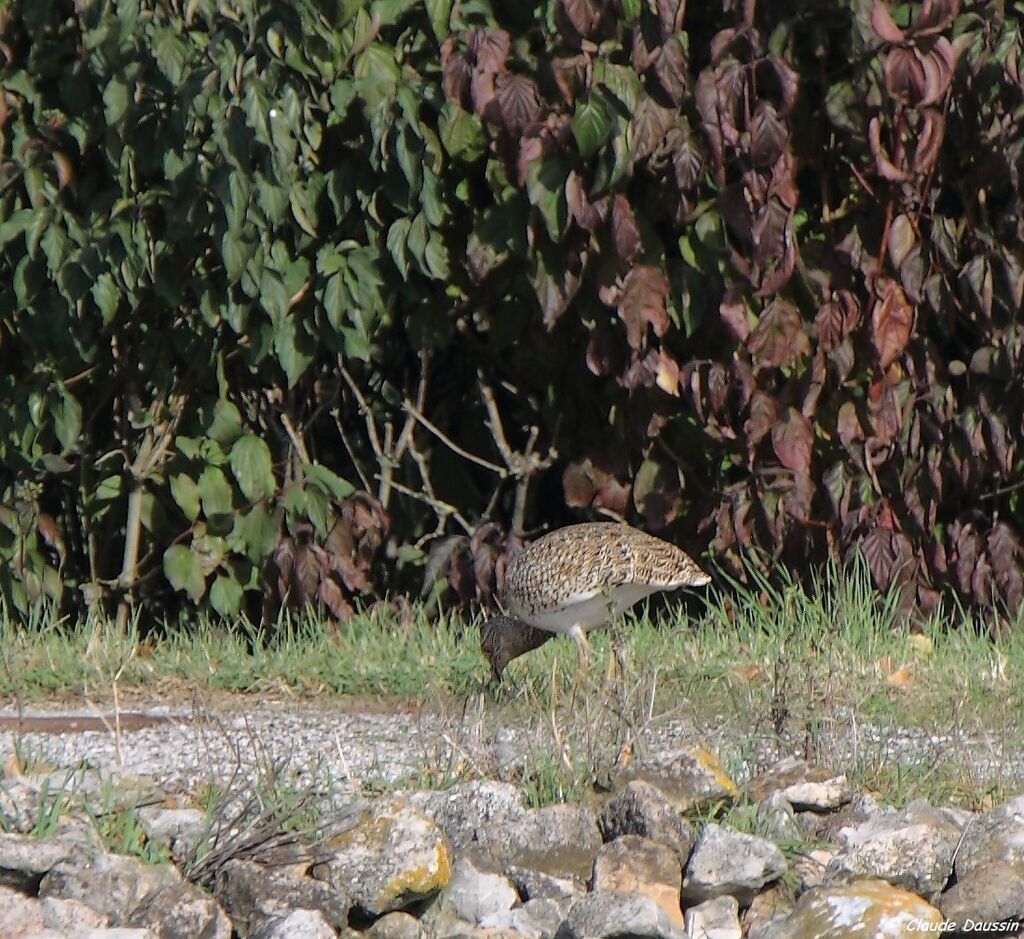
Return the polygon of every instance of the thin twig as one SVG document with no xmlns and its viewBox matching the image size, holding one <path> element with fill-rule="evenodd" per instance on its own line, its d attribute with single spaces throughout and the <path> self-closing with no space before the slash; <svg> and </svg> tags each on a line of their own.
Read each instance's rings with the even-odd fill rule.
<svg viewBox="0 0 1024 939">
<path fill-rule="evenodd" d="M 403 408 L 423 426 L 433 434 L 455 453 L 472 462 L 494 472 L 502 478 L 508 477 L 508 470 L 494 463 L 476 455 L 466 450 L 456 443 L 443 431 L 422 414 L 420 410 L 407 399 L 403 403 Z"/>
<path fill-rule="evenodd" d="M 473 526 L 465 519 L 456 507 L 435 497 L 430 496 L 407 487 L 400 483 L 392 482 L 392 486 L 396 491 L 429 505 L 437 511 L 442 512 L 456 520 L 468 534 L 472 534 L 474 530 Z"/>
<path fill-rule="evenodd" d="M 280 421 L 292 445 L 304 463 L 312 463 L 306 447 L 301 437 L 296 430 L 288 414 L 283 411 L 280 414 Z"/>
</svg>

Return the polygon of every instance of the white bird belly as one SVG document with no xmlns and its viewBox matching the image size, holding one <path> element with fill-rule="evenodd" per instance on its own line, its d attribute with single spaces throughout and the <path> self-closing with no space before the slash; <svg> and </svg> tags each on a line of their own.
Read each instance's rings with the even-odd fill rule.
<svg viewBox="0 0 1024 939">
<path fill-rule="evenodd" d="M 510 613 L 537 628 L 557 633 L 567 633 L 576 626 L 585 632 L 595 629 L 608 623 L 637 602 L 660 589 L 640 584 L 625 584 L 603 593 L 578 601 L 571 601 L 561 606 L 542 611 L 529 611 L 510 604 Z"/>
</svg>

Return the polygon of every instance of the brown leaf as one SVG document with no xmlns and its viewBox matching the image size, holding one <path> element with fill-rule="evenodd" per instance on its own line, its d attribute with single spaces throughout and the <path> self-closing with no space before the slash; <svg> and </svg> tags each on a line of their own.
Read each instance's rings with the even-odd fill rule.
<svg viewBox="0 0 1024 939">
<path fill-rule="evenodd" d="M 678 474 L 674 467 L 667 466 L 649 457 L 641 466 L 634 479 L 633 486 L 633 501 L 637 510 L 643 517 L 648 526 L 656 530 L 663 528 L 677 518 L 682 508 L 682 497 Z"/>
<path fill-rule="evenodd" d="M 316 592 L 316 598 L 325 605 L 331 614 L 336 620 L 343 621 L 349 618 L 355 612 L 338 584 L 332 578 L 324 578 L 319 582 Z"/>
<path fill-rule="evenodd" d="M 640 349 L 645 339 L 647 325 L 651 325 L 656 336 L 663 336 L 669 325 L 666 303 L 669 287 L 665 274 L 659 269 L 652 266 L 639 265 L 632 268 L 624 279 L 622 293 L 618 306 L 618 312 L 626 326 L 628 343 L 634 349 Z"/>
<path fill-rule="evenodd" d="M 856 406 L 851 402 L 847 401 L 842 404 L 837 413 L 837 433 L 846 450 L 852 454 L 859 453 L 860 448 L 856 446 L 864 440 L 864 433 L 857 413 Z"/>
<path fill-rule="evenodd" d="M 488 30 L 478 28 L 471 34 L 468 46 L 476 71 L 495 73 L 504 71 L 511 44 L 510 35 L 502 29 Z"/>
<path fill-rule="evenodd" d="M 763 311 L 747 341 L 747 349 L 758 364 L 775 367 L 790 367 L 810 352 L 810 343 L 799 313 L 793 305 L 785 301 L 775 300 Z"/>
<path fill-rule="evenodd" d="M 672 159 L 673 169 L 676 182 L 681 192 L 687 192 L 697 185 L 701 178 L 704 168 L 704 156 L 691 136 L 680 129 L 673 139 Z"/>
<path fill-rule="evenodd" d="M 833 299 L 820 308 L 815 320 L 819 342 L 825 351 L 831 351 L 837 347 L 856 325 L 860 317 L 860 309 L 858 301 L 849 291 L 842 290 L 833 294 Z"/>
<path fill-rule="evenodd" d="M 775 425 L 772 432 L 772 441 L 775 452 L 783 466 L 798 474 L 807 474 L 810 468 L 813 446 L 813 431 L 810 423 L 802 413 L 794 408 L 787 408 L 785 420 Z"/>
<path fill-rule="evenodd" d="M 495 78 L 495 96 L 500 112 L 500 122 L 507 132 L 514 135 L 522 131 L 525 127 L 538 119 L 541 113 L 541 101 L 534 82 L 526 76 L 503 72 Z"/>
<path fill-rule="evenodd" d="M 593 333 L 588 344 L 586 356 L 587 367 L 595 376 L 606 376 L 618 372 L 622 366 L 621 356 L 615 346 L 613 333 L 605 328 Z"/>
<path fill-rule="evenodd" d="M 658 104 L 647 93 L 641 93 L 638 99 L 636 108 L 631 118 L 632 132 L 635 159 L 641 160 L 649 156 L 659 147 L 675 118 L 675 112 Z"/>
<path fill-rule="evenodd" d="M 71 183 L 74 177 L 74 171 L 72 163 L 67 155 L 59 151 L 55 151 L 52 156 L 55 167 L 58 183 L 58 189 L 62 190 Z M 4 94 L 0 92 L 0 98 Z"/>
<path fill-rule="evenodd" d="M 603 13 L 601 0 L 560 0 L 559 4 L 572 26 L 581 37 L 587 38 L 593 35 L 599 26 Z"/>
<path fill-rule="evenodd" d="M 777 76 L 782 98 L 779 113 L 781 117 L 786 117 L 792 110 L 796 103 L 799 89 L 799 74 L 788 62 L 776 56 L 770 56 L 768 61 Z"/>
<path fill-rule="evenodd" d="M 908 31 L 912 36 L 919 37 L 933 35 L 951 26 L 959 13 L 961 4 L 960 0 L 924 0 L 913 25 Z"/>
<path fill-rule="evenodd" d="M 944 137 L 945 125 L 945 118 L 941 111 L 933 108 L 920 110 L 922 125 L 917 136 L 914 160 L 914 171 L 923 175 L 931 171 L 938 159 Z"/>
<path fill-rule="evenodd" d="M 679 39 L 674 35 L 669 37 L 661 47 L 654 64 L 654 70 L 660 85 L 668 98 L 673 104 L 678 105 L 682 102 L 687 93 L 688 87 L 688 73 L 685 52 Z"/>
<path fill-rule="evenodd" d="M 901 182 L 909 180 L 910 176 L 907 172 L 894 164 L 883 147 L 881 140 L 881 126 L 880 119 L 876 116 L 869 121 L 868 132 L 869 145 L 875 160 L 876 170 L 882 178 L 892 182 Z"/>
<path fill-rule="evenodd" d="M 621 259 L 628 263 L 632 263 L 640 252 L 642 245 L 641 234 L 631 206 L 626 196 L 620 193 L 615 195 L 612 205 L 612 235 L 616 252 Z"/>
<path fill-rule="evenodd" d="M 567 506 L 580 508 L 599 507 L 607 508 L 620 514 L 624 512 L 630 495 L 630 486 L 619 481 L 618 474 L 622 468 L 613 465 L 610 459 L 601 455 L 588 456 L 568 464 L 563 473 L 563 489 Z"/>
<path fill-rule="evenodd" d="M 461 53 L 450 53 L 456 37 L 448 37 L 442 45 L 442 87 L 447 99 L 457 103 L 467 110 L 471 110 L 473 106 L 470 95 L 470 85 L 472 73 L 472 67 L 466 56 Z M 447 49 L 449 54 L 445 54 Z"/>
<path fill-rule="evenodd" d="M 679 366 L 675 359 L 662 347 L 658 351 L 658 360 L 655 383 L 664 392 L 675 397 L 679 397 L 680 371 Z"/>
<path fill-rule="evenodd" d="M 886 369 L 894 361 L 901 356 L 906 347 L 912 332 L 914 323 L 914 310 L 908 301 L 902 288 L 891 279 L 881 279 L 879 283 L 880 298 L 876 300 L 872 312 L 872 340 L 878 356 L 881 368 Z"/>
<path fill-rule="evenodd" d="M 778 403 L 772 395 L 766 392 L 758 390 L 753 395 L 750 406 L 750 414 L 744 425 L 744 430 L 748 443 L 748 447 L 753 447 L 771 431 L 778 421 L 779 414 Z"/>
<path fill-rule="evenodd" d="M 719 307 L 720 316 L 731 334 L 740 342 L 746 342 L 751 330 L 747 313 L 747 304 L 743 297 L 730 288 L 724 295 Z"/>
<path fill-rule="evenodd" d="M 757 107 L 749 129 L 750 138 L 749 153 L 753 166 L 770 167 L 774 165 L 788 144 L 789 139 L 788 130 L 779 118 L 774 107 L 762 101 Z"/>
<path fill-rule="evenodd" d="M 890 260 L 894 268 L 899 269 L 904 260 L 917 243 L 917 236 L 912 223 L 908 215 L 900 212 L 893 220 L 888 233 L 887 247 Z"/>
<path fill-rule="evenodd" d="M 874 0 L 871 15 L 871 25 L 876 34 L 885 41 L 896 44 L 904 42 L 906 37 L 904 31 L 898 27 L 890 14 L 885 0 Z"/>
</svg>

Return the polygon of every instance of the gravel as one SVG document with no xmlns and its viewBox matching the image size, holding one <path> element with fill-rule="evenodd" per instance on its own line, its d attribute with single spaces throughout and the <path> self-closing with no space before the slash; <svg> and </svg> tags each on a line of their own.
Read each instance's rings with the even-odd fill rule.
<svg viewBox="0 0 1024 939">
<path fill-rule="evenodd" d="M 17 750 L 22 760 L 58 768 L 74 766 L 110 768 L 150 777 L 169 793 L 187 794 L 240 773 L 253 778 L 268 766 L 284 760 L 296 777 L 320 773 L 339 792 L 422 782 L 436 786 L 460 773 L 515 778 L 517 764 L 539 750 L 558 753 L 545 717 L 508 723 L 507 715 L 488 713 L 480 701 L 436 710 L 358 701 L 340 707 L 305 701 L 274 701 L 236 696 L 206 707 L 187 710 L 164 706 L 146 708 L 143 713 L 160 719 L 157 723 L 121 731 L 24 732 L 18 741 L 13 730 L 0 730 L 0 759 L 7 763 Z M 962 765 L 965 778 L 980 786 L 989 781 L 1019 779 L 1024 773 L 1024 751 L 983 734 L 934 734 L 918 728 L 885 728 L 837 718 L 816 736 L 814 753 L 805 752 L 804 740 L 784 742 L 771 733 L 741 739 L 727 727 L 697 729 L 682 719 L 654 721 L 641 732 L 635 749 L 652 753 L 699 741 L 717 751 L 738 782 L 791 754 L 840 770 L 893 763 L 921 771 L 955 760 Z M 31 715 L 82 716 L 82 712 L 39 710 Z"/>
</svg>

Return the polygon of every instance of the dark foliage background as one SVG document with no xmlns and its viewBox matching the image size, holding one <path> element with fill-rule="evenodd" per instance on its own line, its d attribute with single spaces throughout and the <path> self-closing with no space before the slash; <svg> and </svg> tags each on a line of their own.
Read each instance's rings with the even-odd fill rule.
<svg viewBox="0 0 1024 939">
<path fill-rule="evenodd" d="M 1021 485 L 1024 256 L 1022 3 L 955 0 L 685 3 L 680 0 L 394 0 L 275 3 L 220 0 L 41 0 L 0 11 L 0 597 L 18 611 L 48 596 L 66 610 L 264 612 L 312 600 L 345 617 L 356 601 L 422 589 L 436 602 L 489 603 L 509 549 L 537 528 L 601 514 L 628 518 L 743 576 L 743 558 L 805 570 L 828 557 L 863 553 L 880 588 L 898 581 L 908 602 L 930 610 L 945 590 L 976 604 L 1022 602 Z"/>
</svg>

